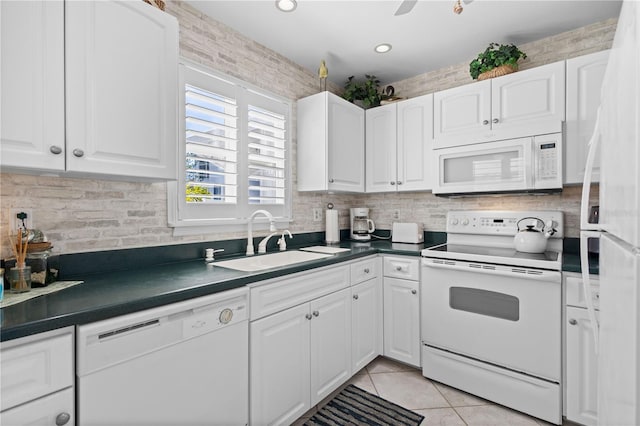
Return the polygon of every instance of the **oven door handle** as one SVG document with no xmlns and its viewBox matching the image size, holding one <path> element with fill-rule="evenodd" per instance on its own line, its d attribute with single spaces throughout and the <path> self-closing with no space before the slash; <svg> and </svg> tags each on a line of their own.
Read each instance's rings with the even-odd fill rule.
<svg viewBox="0 0 640 426">
<path fill-rule="evenodd" d="M 513 267 L 497 265 L 490 265 L 464 262 L 454 261 L 447 261 L 447 263 L 434 263 L 427 260 L 423 260 L 422 264 L 426 267 L 432 268 L 454 270 L 466 272 L 480 273 L 490 275 L 495 275 L 511 277 L 518 277 L 524 279 L 539 281 L 546 281 L 561 282 L 561 273 L 557 271 L 540 270 L 536 269 L 531 269 L 513 266 Z"/>
</svg>

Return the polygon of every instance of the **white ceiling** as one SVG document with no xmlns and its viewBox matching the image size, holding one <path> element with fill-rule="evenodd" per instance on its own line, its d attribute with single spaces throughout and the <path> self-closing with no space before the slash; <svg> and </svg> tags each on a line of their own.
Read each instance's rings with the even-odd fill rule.
<svg viewBox="0 0 640 426">
<path fill-rule="evenodd" d="M 376 75 L 383 85 L 450 65 L 471 61 L 492 42 L 522 44 L 613 17 L 618 17 L 621 4 L 619 0 L 500 0 L 476 0 L 465 6 L 462 14 L 456 15 L 452 12 L 454 0 L 420 0 L 408 15 L 393 16 L 402 0 L 299 0 L 296 11 L 285 13 L 276 9 L 274 0 L 190 0 L 189 3 L 204 13 L 315 73 L 321 60 L 325 58 L 329 73 L 329 80 L 342 86 L 349 76 L 354 75 L 361 81 L 366 73 Z M 392 44 L 391 52 L 384 54 L 374 53 L 374 46 L 384 42 Z"/>
</svg>

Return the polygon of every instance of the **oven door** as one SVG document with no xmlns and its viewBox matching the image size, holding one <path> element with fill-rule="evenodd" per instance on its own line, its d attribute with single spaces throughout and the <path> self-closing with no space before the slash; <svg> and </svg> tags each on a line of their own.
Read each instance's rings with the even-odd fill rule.
<svg viewBox="0 0 640 426">
<path fill-rule="evenodd" d="M 422 322 L 422 339 L 424 344 L 556 382 L 560 382 L 561 355 L 561 272 L 467 262 L 424 258 L 421 284 Z"/>
<path fill-rule="evenodd" d="M 432 193 L 437 194 L 463 194 L 468 193 L 504 191 L 524 191 L 533 188 L 532 145 L 533 137 L 508 140 L 434 150 L 434 170 L 438 170 Z"/>
</svg>

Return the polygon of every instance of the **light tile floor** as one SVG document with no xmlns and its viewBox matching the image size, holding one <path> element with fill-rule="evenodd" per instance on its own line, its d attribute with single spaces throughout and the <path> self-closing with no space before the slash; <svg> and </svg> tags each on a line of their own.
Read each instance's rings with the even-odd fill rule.
<svg viewBox="0 0 640 426">
<path fill-rule="evenodd" d="M 379 356 L 347 382 L 420 414 L 426 417 L 420 425 L 427 426 L 439 425 L 444 426 L 526 426 L 551 425 L 546 422 L 450 387 L 423 377 L 420 370 Z M 336 394 L 338 390 L 299 419 L 294 425 L 301 425 Z"/>
</svg>

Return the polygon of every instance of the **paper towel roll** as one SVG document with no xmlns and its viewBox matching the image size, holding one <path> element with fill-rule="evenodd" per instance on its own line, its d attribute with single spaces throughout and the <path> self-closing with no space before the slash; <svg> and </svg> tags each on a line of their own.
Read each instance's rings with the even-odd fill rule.
<svg viewBox="0 0 640 426">
<path fill-rule="evenodd" d="M 338 218 L 338 211 L 330 209 L 326 211 L 326 243 L 335 243 L 340 241 L 339 227 Z"/>
</svg>

